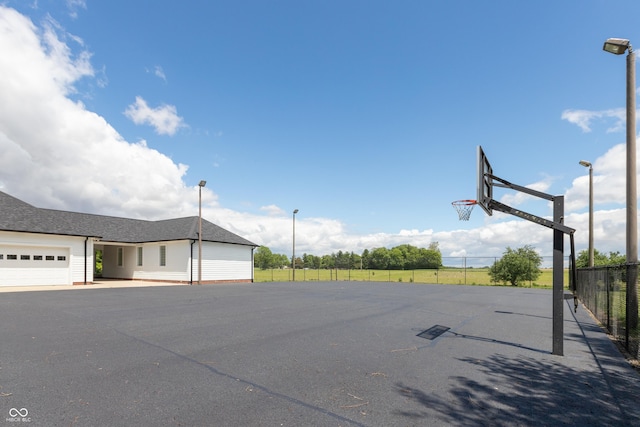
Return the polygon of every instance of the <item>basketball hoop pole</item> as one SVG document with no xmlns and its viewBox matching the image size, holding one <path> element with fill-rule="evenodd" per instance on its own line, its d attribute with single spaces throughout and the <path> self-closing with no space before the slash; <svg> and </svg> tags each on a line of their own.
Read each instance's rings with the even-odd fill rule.
<svg viewBox="0 0 640 427">
<path fill-rule="evenodd" d="M 492 215 L 493 209 L 506 213 L 511 214 L 543 226 L 553 229 L 553 354 L 563 356 L 563 318 L 564 288 L 563 284 L 564 234 L 569 234 L 571 241 L 572 269 L 575 269 L 575 256 L 573 241 L 573 235 L 575 230 L 562 224 L 564 217 L 564 196 L 554 196 L 511 183 L 493 175 L 493 170 L 481 146 L 477 146 L 477 202 L 488 215 Z M 522 192 L 537 197 L 551 201 L 553 205 L 553 221 L 518 210 L 493 200 L 493 187 L 503 187 Z M 575 280 L 575 270 L 572 271 Z"/>
<path fill-rule="evenodd" d="M 556 355 L 563 356 L 563 333 L 564 289 L 563 283 L 564 275 L 563 263 L 564 253 L 564 234 L 574 235 L 575 230 L 562 224 L 564 216 L 564 196 L 554 196 L 514 184 L 500 178 L 491 175 L 491 179 L 501 182 L 504 187 L 527 193 L 531 195 L 543 198 L 553 202 L 553 221 L 552 221 L 515 209 L 491 199 L 488 204 L 490 208 L 520 217 L 543 226 L 553 229 L 553 301 L 552 305 L 553 317 L 552 354 Z"/>
<path fill-rule="evenodd" d="M 563 266 L 564 244 L 564 233 L 558 229 L 554 229 L 553 234 L 553 292 L 553 332 L 552 336 L 553 342 L 553 349 L 552 354 L 556 355 L 563 356 L 563 320 L 564 290 L 563 283 L 564 275 Z M 556 196 L 553 201 L 553 217 L 554 223 L 561 224 L 564 216 L 564 196 Z"/>
</svg>

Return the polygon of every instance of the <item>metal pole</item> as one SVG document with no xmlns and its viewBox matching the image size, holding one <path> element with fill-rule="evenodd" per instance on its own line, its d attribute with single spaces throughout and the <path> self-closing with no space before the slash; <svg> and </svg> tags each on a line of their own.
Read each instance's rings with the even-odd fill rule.
<svg viewBox="0 0 640 427">
<path fill-rule="evenodd" d="M 637 192 L 636 179 L 637 175 L 636 168 L 636 121 L 635 68 L 635 54 L 629 44 L 627 59 L 627 121 L 626 125 L 627 129 L 627 211 L 627 262 L 628 266 L 626 299 L 627 323 L 626 327 L 627 343 L 629 347 L 629 333 L 637 330 L 638 322 L 637 269 L 638 253 L 637 230 Z"/>
<path fill-rule="evenodd" d="M 202 275 L 202 210 L 201 197 L 202 185 L 199 185 L 199 220 L 198 243 L 198 285 L 201 285 Z"/>
<path fill-rule="evenodd" d="M 589 242 L 588 263 L 588 267 L 594 267 L 594 255 L 593 232 L 593 167 L 592 163 L 584 160 L 582 160 L 578 163 L 581 165 L 589 168 Z"/>
<path fill-rule="evenodd" d="M 593 168 L 591 164 L 589 167 L 589 267 L 594 267 L 594 240 L 593 217 L 594 216 L 593 207 L 594 202 L 593 195 Z"/>
<path fill-rule="evenodd" d="M 295 283 L 295 232 L 295 216 L 298 212 L 298 208 L 293 211 L 293 238 L 292 259 L 292 279 Z"/>
<path fill-rule="evenodd" d="M 198 233 L 198 285 L 201 285 L 202 273 L 202 208 L 201 195 L 202 189 L 206 184 L 206 180 L 201 180 L 198 185 L 199 187 L 199 210 Z"/>
<path fill-rule="evenodd" d="M 552 337 L 553 345 L 552 354 L 556 355 L 563 356 L 563 332 L 564 288 L 563 284 L 564 272 L 563 265 L 564 233 L 554 228 L 553 233 L 553 304 L 553 332 Z M 553 213 L 554 223 L 562 223 L 564 214 L 564 196 L 555 196 L 553 202 Z"/>
</svg>

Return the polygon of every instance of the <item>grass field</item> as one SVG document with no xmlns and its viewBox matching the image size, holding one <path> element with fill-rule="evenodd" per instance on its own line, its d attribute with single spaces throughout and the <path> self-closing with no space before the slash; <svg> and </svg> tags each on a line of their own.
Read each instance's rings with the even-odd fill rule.
<svg viewBox="0 0 640 427">
<path fill-rule="evenodd" d="M 296 270 L 295 275 L 296 281 L 365 281 L 388 282 L 465 285 L 489 285 L 493 286 L 506 284 L 492 282 L 486 268 L 444 268 L 436 270 L 330 270 L 323 269 L 319 270 Z M 293 271 L 289 269 L 274 269 L 266 270 L 254 269 L 254 282 L 285 281 L 293 281 Z M 532 282 L 528 281 L 519 285 L 525 287 L 552 287 L 552 269 L 541 269 L 542 273 L 538 279 Z M 564 285 L 568 287 L 568 270 L 564 270 Z"/>
</svg>

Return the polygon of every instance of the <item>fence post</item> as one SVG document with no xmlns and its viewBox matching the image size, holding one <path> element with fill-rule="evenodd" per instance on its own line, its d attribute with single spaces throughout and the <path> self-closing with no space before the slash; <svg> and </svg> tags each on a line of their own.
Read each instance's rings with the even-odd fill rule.
<svg viewBox="0 0 640 427">
<path fill-rule="evenodd" d="M 610 303 L 610 267 L 606 267 L 606 279 L 605 283 L 606 287 L 606 306 L 607 326 L 607 330 L 611 332 L 610 311 L 611 310 Z"/>
<path fill-rule="evenodd" d="M 466 260 L 468 259 L 465 257 L 467 256 L 463 257 L 463 261 L 464 277 L 464 283 L 466 286 L 467 282 L 467 277 L 466 272 L 467 274 L 466 267 Z"/>
</svg>

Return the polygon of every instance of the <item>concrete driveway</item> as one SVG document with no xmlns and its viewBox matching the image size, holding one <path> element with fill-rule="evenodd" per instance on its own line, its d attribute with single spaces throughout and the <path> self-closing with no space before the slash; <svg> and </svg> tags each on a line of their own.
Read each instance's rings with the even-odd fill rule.
<svg viewBox="0 0 640 427">
<path fill-rule="evenodd" d="M 184 286 L 190 286 L 187 284 L 182 284 L 163 282 L 156 282 L 137 280 L 99 279 L 88 285 L 52 285 L 42 286 L 38 285 L 22 286 L 0 286 L 0 293 L 26 292 L 41 291 L 70 290 L 85 290 L 111 288 L 128 288 L 145 287 Z"/>
</svg>

